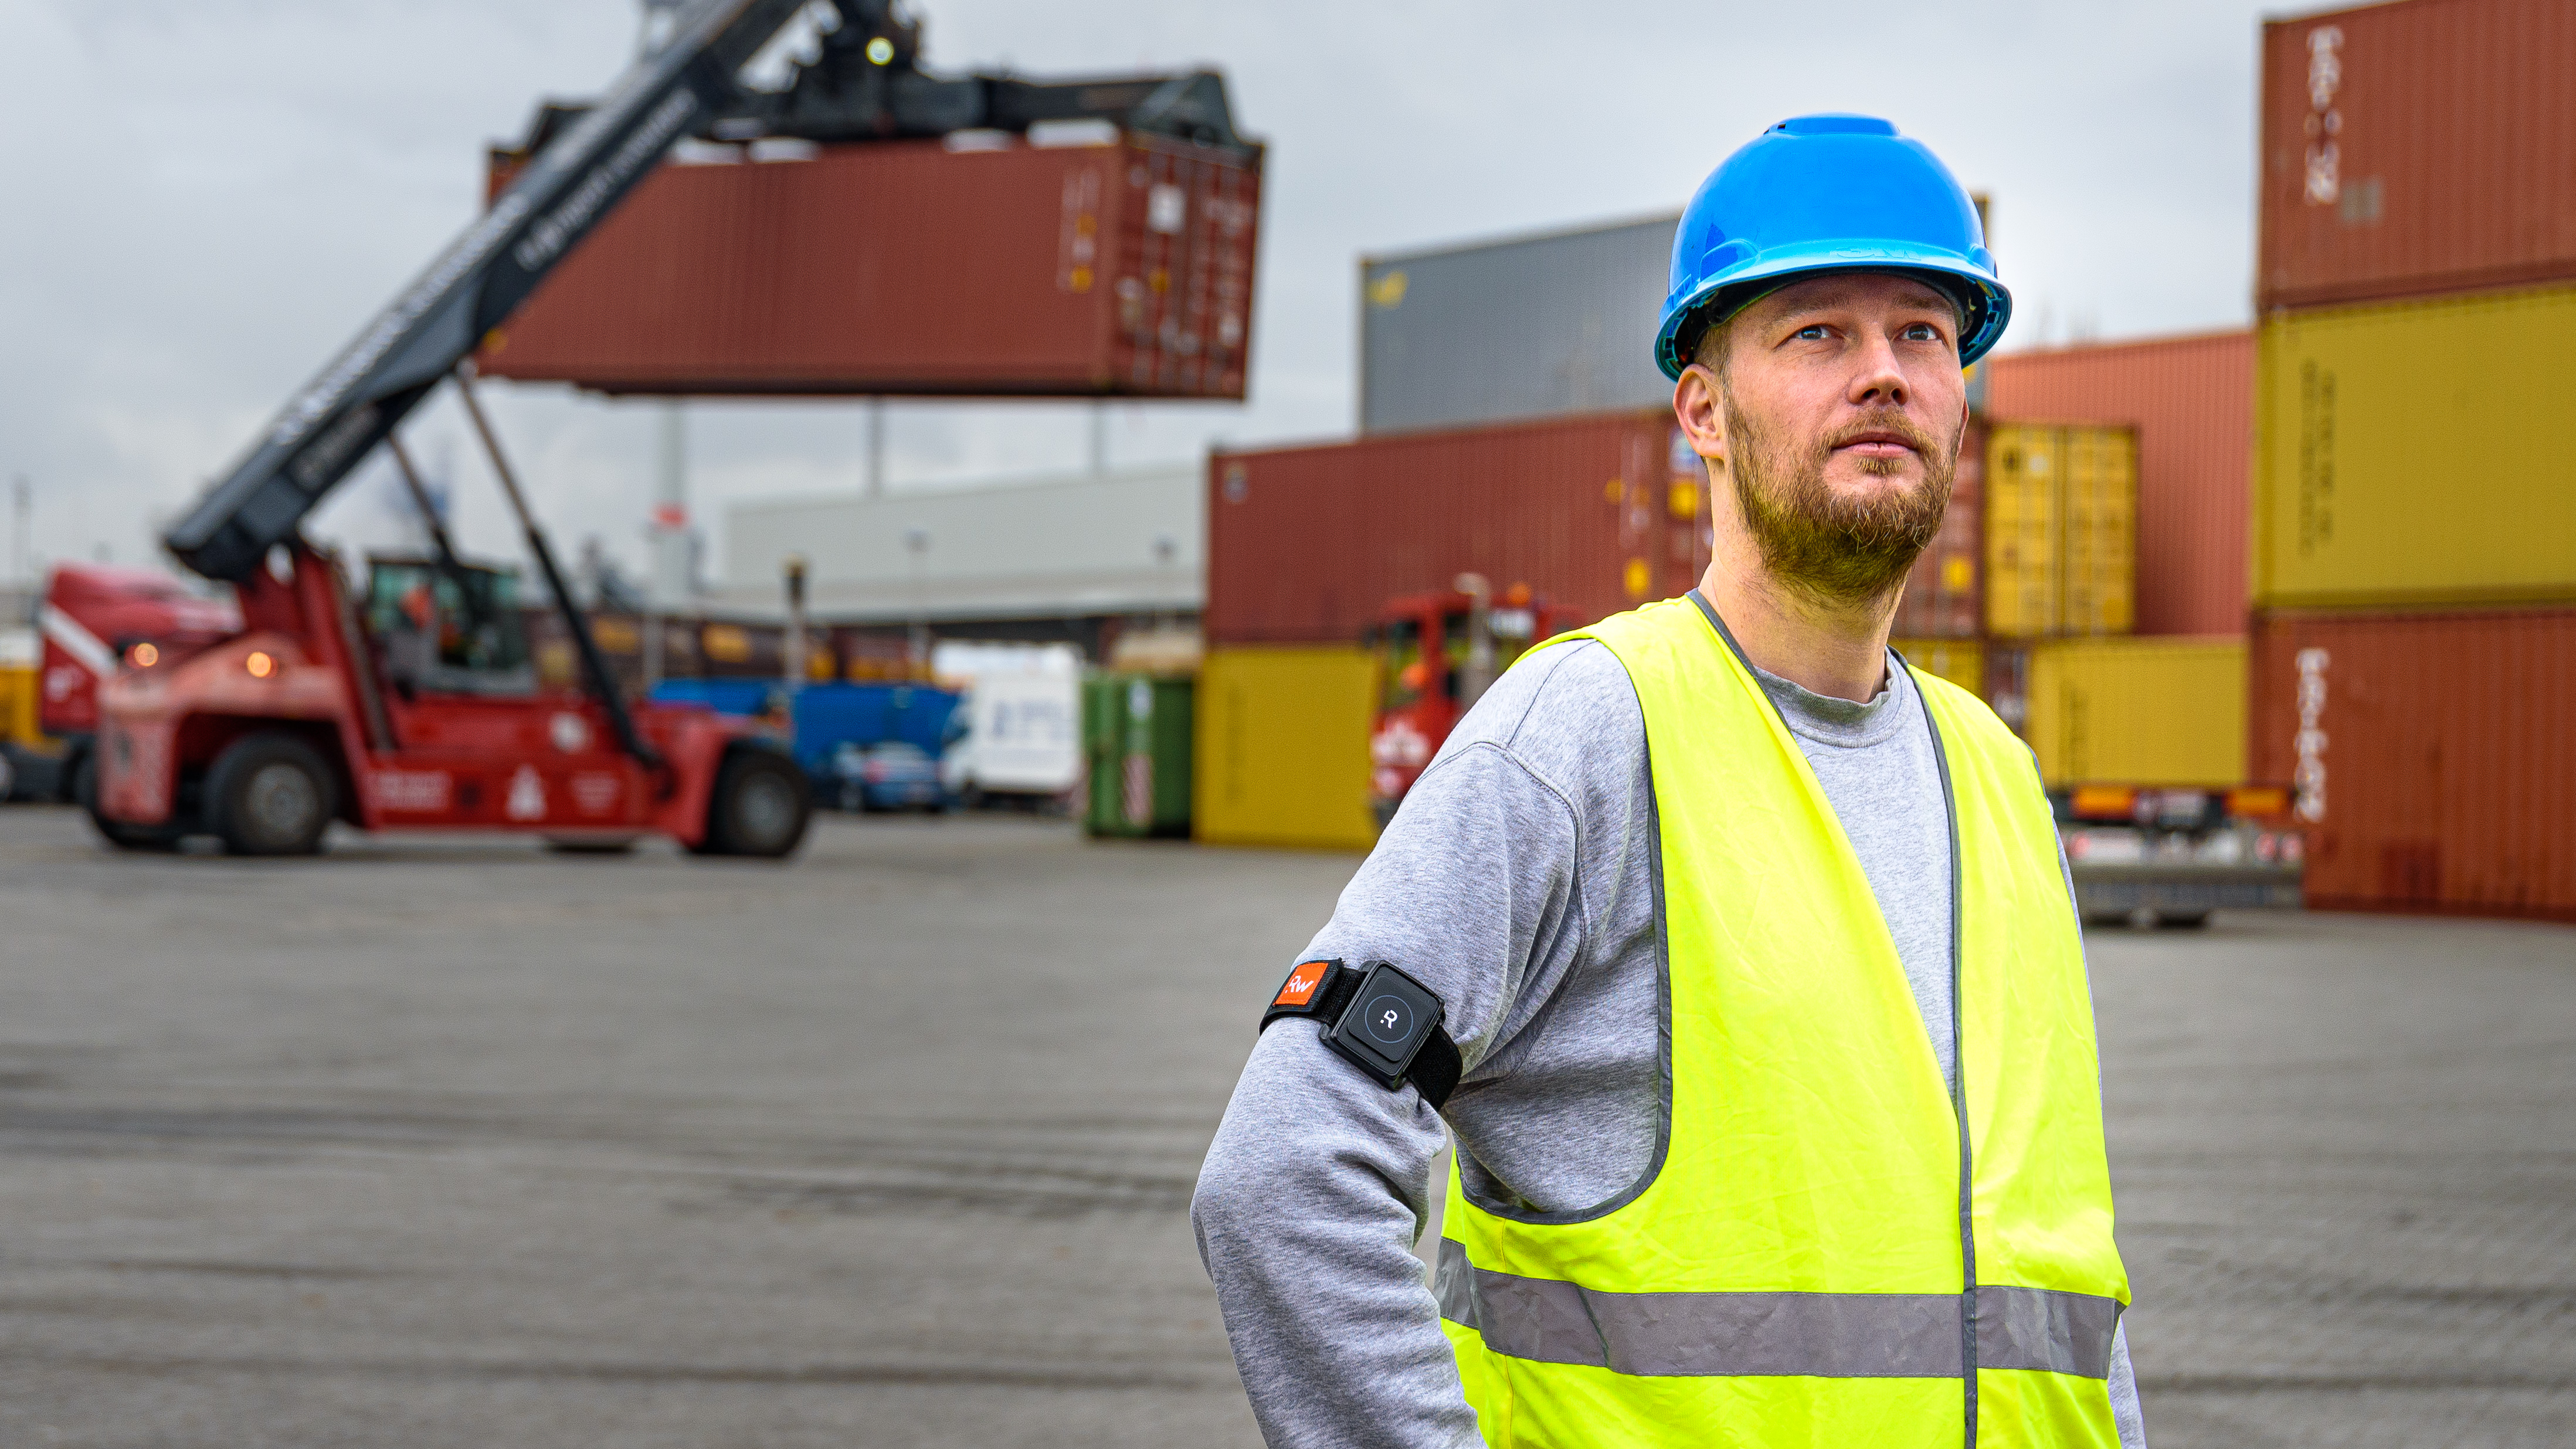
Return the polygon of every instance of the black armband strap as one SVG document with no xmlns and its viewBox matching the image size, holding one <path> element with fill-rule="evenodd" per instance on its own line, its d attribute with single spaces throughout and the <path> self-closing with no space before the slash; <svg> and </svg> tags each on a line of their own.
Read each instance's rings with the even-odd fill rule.
<svg viewBox="0 0 2576 1449">
<path fill-rule="evenodd" d="M 1435 1110 L 1443 1105 L 1461 1078 L 1462 1060 L 1455 1044 L 1443 1028 L 1445 1006 L 1436 995 L 1391 964 L 1378 961 L 1356 970 L 1338 959 L 1298 963 L 1262 1017 L 1261 1029 L 1287 1017 L 1309 1017 L 1324 1023 L 1321 1041 L 1390 1091 L 1409 1081 Z"/>
</svg>

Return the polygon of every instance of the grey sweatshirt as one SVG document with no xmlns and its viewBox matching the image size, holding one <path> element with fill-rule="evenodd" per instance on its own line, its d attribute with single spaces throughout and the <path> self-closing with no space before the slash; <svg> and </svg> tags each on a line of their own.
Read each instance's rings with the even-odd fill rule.
<svg viewBox="0 0 2576 1449">
<path fill-rule="evenodd" d="M 1544 650 L 1507 673 L 1457 726 L 1302 957 L 1394 961 L 1441 996 L 1467 1071 L 1444 1109 L 1469 1194 L 1485 1203 L 1552 1212 L 1591 1208 L 1627 1193 L 1650 1170 L 1664 1126 L 1668 1023 L 1663 1019 L 1658 842 L 1641 707 L 1623 668 L 1604 646 L 1587 642 Z M 1445 1124 L 1411 1088 L 1389 1093 L 1321 1045 L 1315 1023 L 1290 1019 L 1260 1036 L 1199 1176 L 1192 1218 L 1256 1418 L 1271 1445 L 1467 1449 L 1480 1443 L 1414 1245 L 1430 1213 Z M 1944 1074 L 1956 1074 L 1951 1002 L 1949 837 L 1932 738 L 1912 683 L 1892 662 L 1888 687 L 1869 705 L 1828 699 L 1762 674 L 1851 839 L 1889 925 Z M 2124 1449 L 2145 1445 L 2124 1335 L 2115 1344 L 2109 1387 Z"/>
</svg>

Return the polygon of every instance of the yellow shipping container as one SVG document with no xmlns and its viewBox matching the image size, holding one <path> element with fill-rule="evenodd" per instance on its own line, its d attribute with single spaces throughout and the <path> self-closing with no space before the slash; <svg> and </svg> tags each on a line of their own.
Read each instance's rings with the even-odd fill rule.
<svg viewBox="0 0 2576 1449">
<path fill-rule="evenodd" d="M 2006 637 L 2126 634 L 2134 625 L 2136 442 L 2134 431 L 2124 427 L 1999 423 L 1990 430 L 1984 485 L 1987 623 L 1990 634 Z"/>
<path fill-rule="evenodd" d="M 1943 679 L 1982 698 L 1984 693 L 1983 671 L 1984 647 L 1980 641 L 1969 639 L 1918 639 L 1900 638 L 1891 640 L 1891 645 L 1914 667 Z"/>
<path fill-rule="evenodd" d="M 2024 734 L 2038 758 L 2042 776 L 2052 788 L 2086 783 L 2223 788 L 2244 783 L 2247 753 L 2247 648 L 2242 637 L 2156 637 L 2042 642 L 2030 648 Z"/>
<path fill-rule="evenodd" d="M 2259 327 L 2252 594 L 2258 608 L 2549 602 L 2576 600 L 2576 463 L 2564 445 L 2571 410 L 2555 367 L 2576 331 L 2576 287 L 2553 288 L 2275 313 Z"/>
<path fill-rule="evenodd" d="M 41 740 L 38 723 L 39 693 L 39 670 L 34 664 L 0 664 L 0 739 L 33 745 Z"/>
<path fill-rule="evenodd" d="M 1379 673 L 1374 654 L 1354 646 L 1212 649 L 1198 677 L 1193 834 L 1209 843 L 1303 846 L 1366 850 L 1378 832 L 1369 799 L 1368 737 L 1375 713 Z"/>
</svg>

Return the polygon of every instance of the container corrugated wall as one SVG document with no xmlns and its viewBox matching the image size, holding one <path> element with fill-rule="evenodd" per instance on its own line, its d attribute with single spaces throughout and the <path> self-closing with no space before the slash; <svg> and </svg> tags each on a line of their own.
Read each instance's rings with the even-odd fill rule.
<svg viewBox="0 0 2576 1449">
<path fill-rule="evenodd" d="M 1985 364 L 1990 410 L 1994 416 L 2131 426 L 2138 436 L 2134 632 L 2144 635 L 2206 635 L 2243 632 L 2247 603 L 2247 524 L 2253 439 L 2254 333 L 2236 332 L 1998 356 Z"/>
<path fill-rule="evenodd" d="M 2246 781 L 2247 749 L 2246 643 L 2240 635 L 2214 638 L 2137 638 L 2041 642 L 2028 653 L 2024 734 L 2037 757 L 2043 778 L 2052 788 L 2088 783 L 2175 787 L 2227 788 Z"/>
<path fill-rule="evenodd" d="M 1951 637 L 1907 638 L 1892 637 L 1889 644 L 1915 668 L 1943 679 L 1971 693 L 1983 696 L 1985 649 L 1981 640 Z"/>
<path fill-rule="evenodd" d="M 1983 632 L 1984 526 L 1984 476 L 1986 465 L 1986 428 L 1981 421 L 1970 422 L 1960 448 L 1951 499 L 1938 534 L 1912 567 L 1893 623 L 1896 635 L 1919 639 L 1973 637 Z"/>
<path fill-rule="evenodd" d="M 1374 654 L 1356 647 L 1214 649 L 1207 656 L 1197 683 L 1193 832 L 1198 839 L 1213 843 L 1368 849 L 1378 831 L 1370 800 L 1368 739 L 1377 703 L 1378 671 Z"/>
<path fill-rule="evenodd" d="M 486 374 L 617 392 L 715 394 L 876 394 L 1244 397 L 1249 349 L 1261 158 L 1133 136 L 1118 146 L 951 151 L 934 141 L 823 146 L 813 158 L 732 164 L 666 164 L 645 181 L 492 336 L 478 358 Z M 494 183 L 505 183 L 515 163 L 496 155 Z"/>
<path fill-rule="evenodd" d="M 1366 434 L 1664 405 L 1673 390 L 1652 359 L 1654 341 L 1678 215 L 1579 231 L 1364 260 L 1360 264 L 1360 430 Z"/>
<path fill-rule="evenodd" d="M 1996 421 L 1991 428 L 1985 479 L 1987 632 L 2003 637 L 2126 634 L 2134 623 L 2135 520 L 2137 503 L 2135 434 L 2126 428 Z"/>
<path fill-rule="evenodd" d="M 2576 610 L 2402 614 L 2283 614 L 2258 618 L 2252 638 L 2252 766 L 2259 780 L 2294 782 L 2298 815 L 2309 834 L 2305 884 L 2310 905 L 2576 918 L 2576 749 L 2569 746 L 2576 713 Z"/>
<path fill-rule="evenodd" d="M 1581 623 L 1693 587 L 1706 558 L 1697 458 L 1671 441 L 1678 430 L 1668 413 L 1636 413 L 1362 439 L 1340 444 L 1210 456 L 1208 596 L 1202 624 L 1210 644 L 1345 642 L 1359 639 L 1391 597 L 1450 588 L 1460 572 L 1480 572 L 1498 591 L 1522 584 Z"/>
<path fill-rule="evenodd" d="M 2376 607 L 2576 601 L 2576 458 L 2567 449 L 2568 402 L 2561 367 L 2576 329 L 2576 288 L 2552 288 L 2275 314 L 2260 325 L 2261 446 L 2257 460 L 2253 591 L 2257 607 Z"/>
<path fill-rule="evenodd" d="M 2266 23 L 2262 43 L 2257 301 L 2263 310 L 2576 277 L 2576 187 L 2569 183 L 2568 158 L 2576 153 L 2576 104 L 2570 103 L 2569 70 L 2576 61 L 2576 7 L 2565 0 L 2407 0 Z"/>
</svg>

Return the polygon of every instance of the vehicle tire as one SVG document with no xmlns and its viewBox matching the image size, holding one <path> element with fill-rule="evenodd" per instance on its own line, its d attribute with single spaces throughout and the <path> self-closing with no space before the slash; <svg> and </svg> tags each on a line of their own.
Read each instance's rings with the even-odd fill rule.
<svg viewBox="0 0 2576 1449">
<path fill-rule="evenodd" d="M 229 854 L 252 856 L 307 855 L 317 853 L 338 805 L 335 772 L 318 751 L 297 737 L 264 731 L 239 738 L 220 752 L 208 773 L 205 796 L 211 825 Z"/>
<path fill-rule="evenodd" d="M 728 753 L 721 765 L 710 800 L 705 853 L 763 858 L 784 858 L 800 845 L 810 823 L 812 791 L 795 763 L 766 749 L 738 749 Z"/>
<path fill-rule="evenodd" d="M 82 809 L 101 838 L 116 849 L 134 852 L 168 852 L 178 848 L 183 832 L 175 823 L 157 826 L 139 825 L 106 817 L 98 808 L 95 758 L 93 754 L 83 753 L 75 764 L 71 780 L 71 800 Z"/>
</svg>

